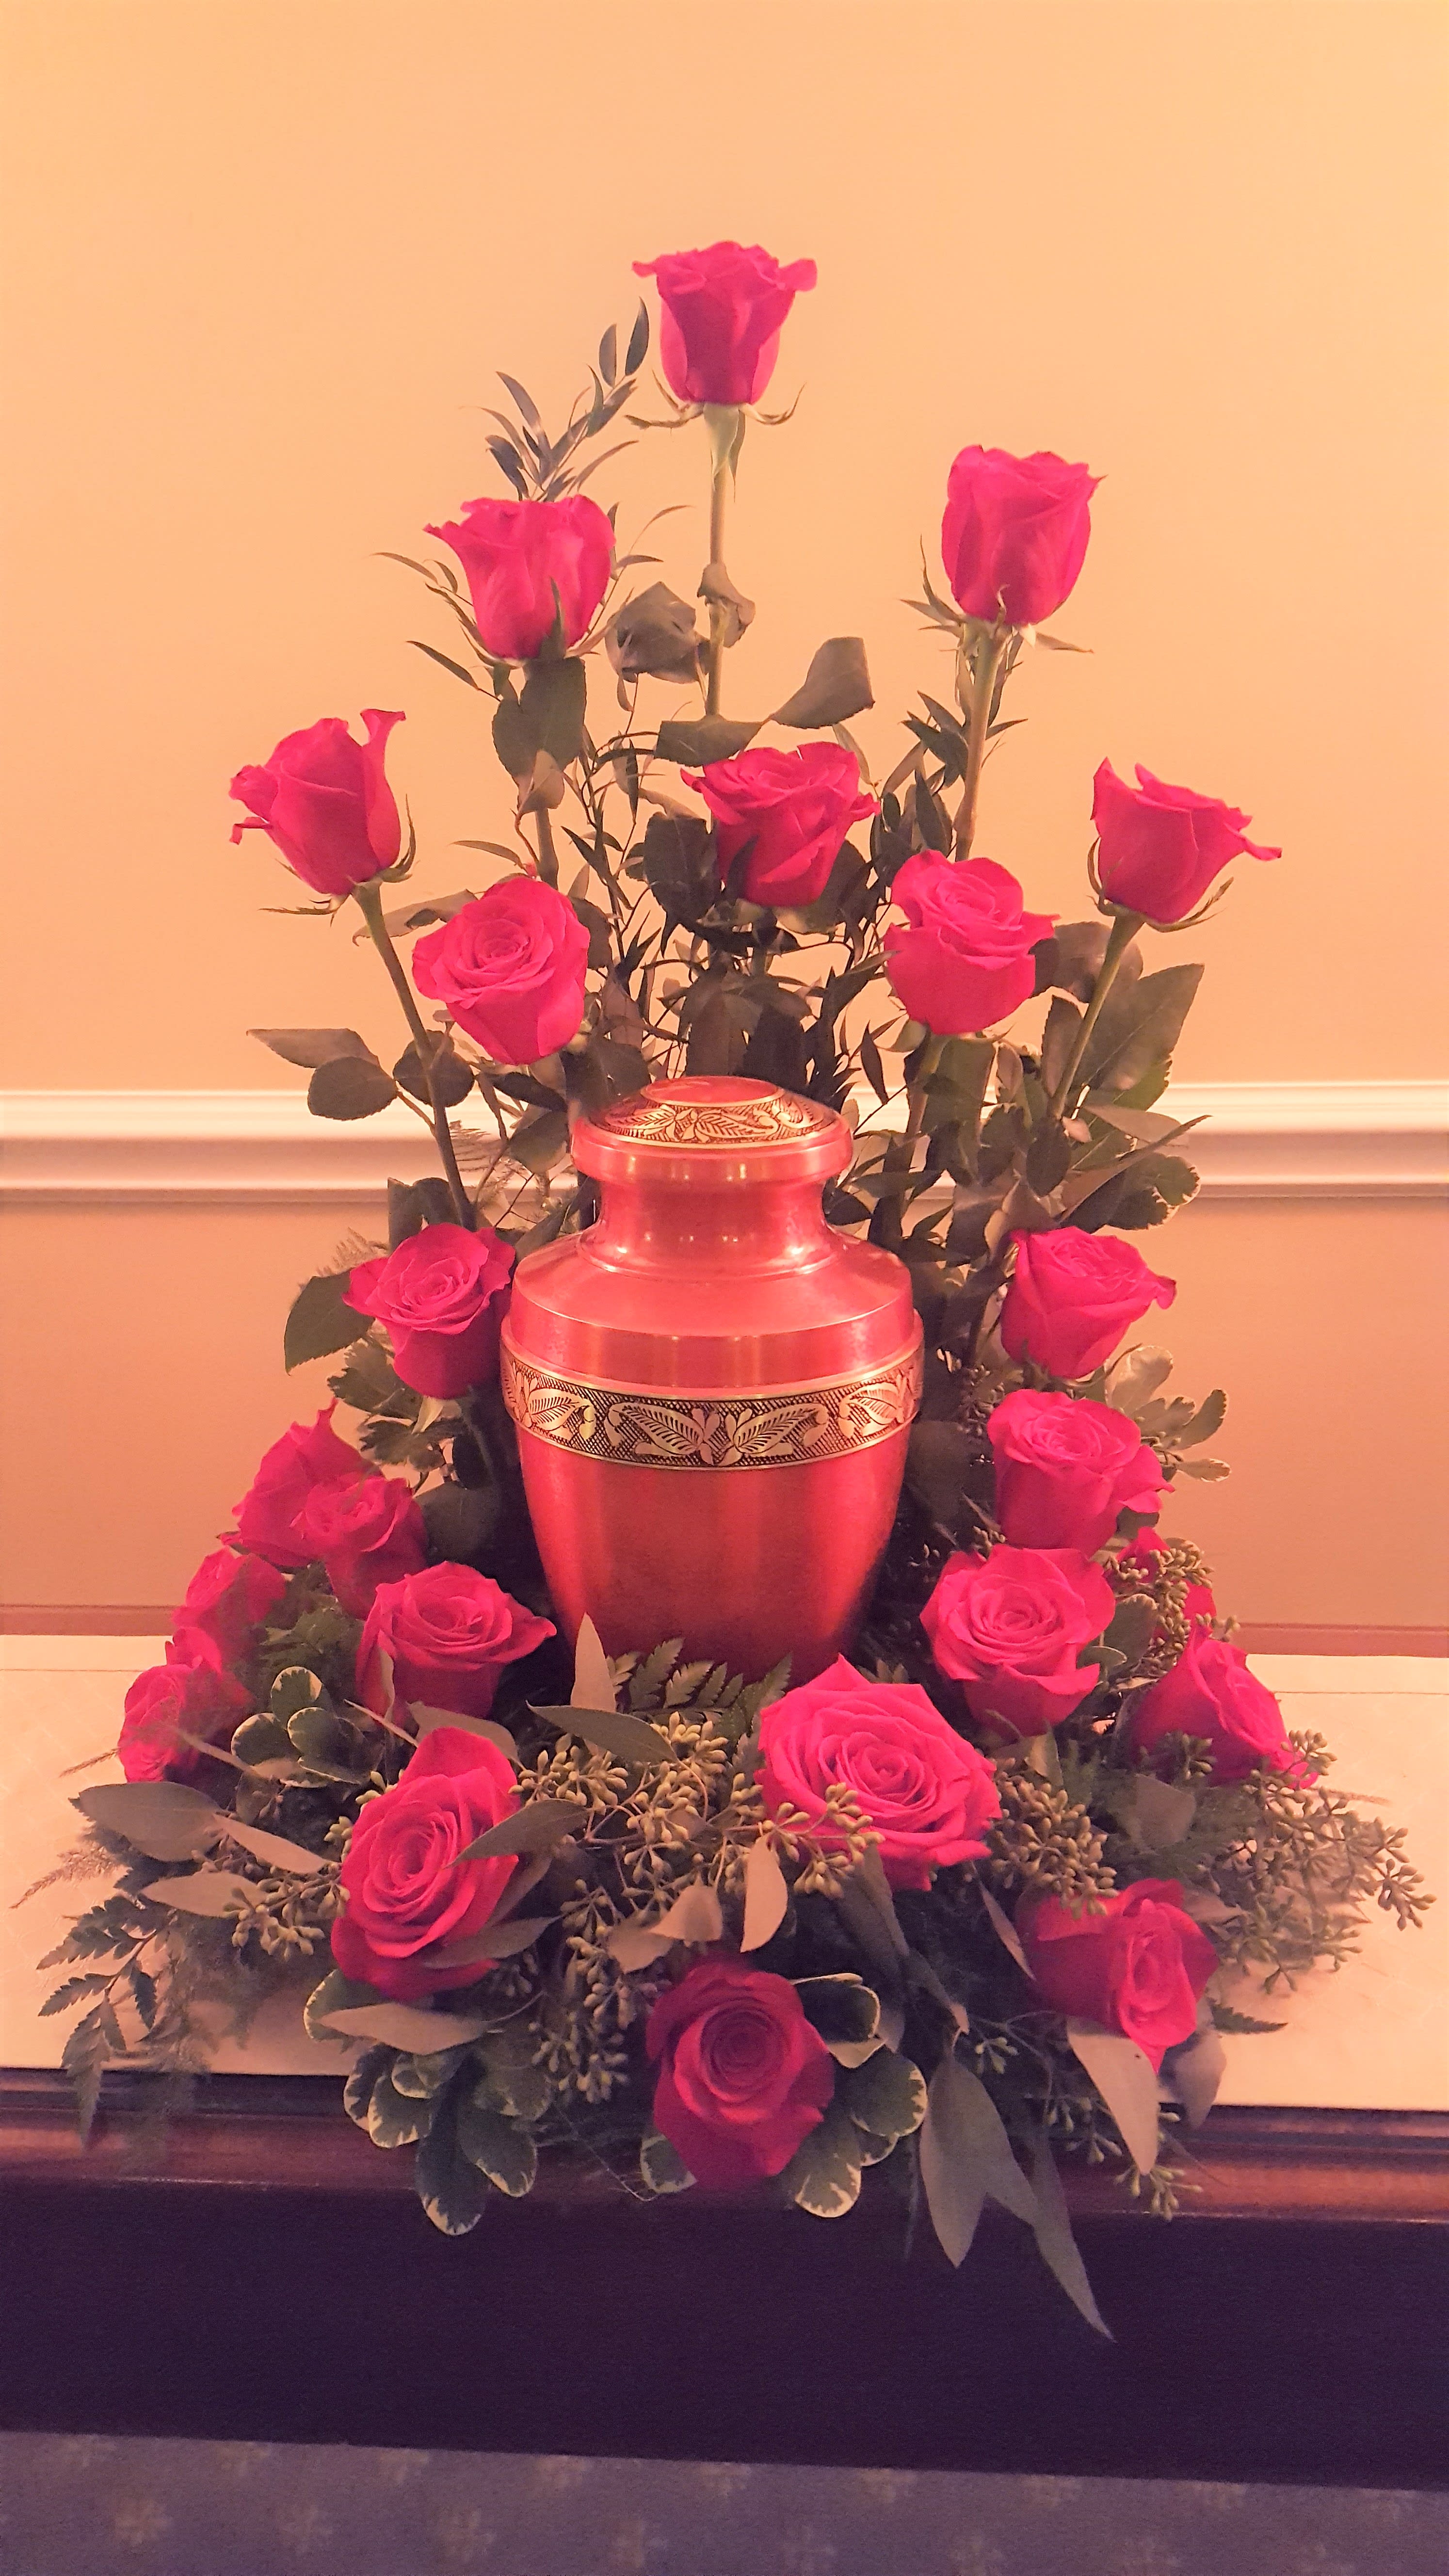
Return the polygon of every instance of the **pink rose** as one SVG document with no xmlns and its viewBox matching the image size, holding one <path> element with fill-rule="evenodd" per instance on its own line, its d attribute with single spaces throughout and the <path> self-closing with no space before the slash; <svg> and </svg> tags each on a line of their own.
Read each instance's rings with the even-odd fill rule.
<svg viewBox="0 0 1449 2576">
<path fill-rule="evenodd" d="M 295 1422 L 263 1456 L 247 1494 L 235 1507 L 240 1546 L 289 1571 L 311 1560 L 311 1551 L 301 1529 L 303 1509 L 313 1489 L 320 1484 L 351 1484 L 361 1475 L 376 1473 L 358 1452 L 330 1429 L 335 1403 L 321 1410 L 310 1428 Z"/>
<path fill-rule="evenodd" d="M 1052 1376 L 1073 1380 L 1089 1375 L 1113 1352 L 1126 1330 L 1155 1304 L 1168 1308 L 1176 1296 L 1176 1283 L 1151 1271 L 1139 1253 L 1120 1238 L 1067 1226 L 1039 1232 L 1013 1234 L 1016 1262 L 1001 1314 L 1000 1335 L 1009 1356 L 1019 1361 L 1029 1359 Z"/>
<path fill-rule="evenodd" d="M 751 903 L 785 908 L 809 905 L 821 896 L 852 823 L 878 810 L 875 800 L 862 790 L 859 769 L 853 755 L 835 743 L 810 742 L 788 752 L 755 748 L 695 772 L 681 772 L 682 782 L 699 790 L 715 819 L 719 866 L 726 881 L 736 855 L 751 843 L 742 892 Z"/>
<path fill-rule="evenodd" d="M 493 1063 L 526 1065 L 554 1052 L 574 1038 L 583 1016 L 588 932 L 558 891 L 532 878 L 520 875 L 502 880 L 415 945 L 413 976 L 420 992 L 440 1002 Z"/>
<path fill-rule="evenodd" d="M 364 709 L 367 743 L 359 747 L 342 718 L 327 717 L 279 742 L 266 765 L 243 767 L 231 781 L 230 795 L 250 808 L 250 816 L 234 826 L 230 838 L 235 845 L 249 829 L 266 830 L 295 874 L 318 893 L 341 898 L 397 861 L 402 840 L 398 809 L 383 768 L 389 731 L 403 719 L 401 713 Z"/>
<path fill-rule="evenodd" d="M 1081 571 L 1090 534 L 1089 500 L 1100 479 L 1046 451 L 1020 459 L 1000 450 L 973 446 L 960 451 L 951 468 L 942 531 L 942 556 L 952 594 L 964 614 L 993 625 L 1034 626 L 1051 616 L 1070 594 Z"/>
<path fill-rule="evenodd" d="M 172 1640 L 165 1663 L 142 1672 L 127 1691 L 117 1751 L 127 1781 L 188 1780 L 201 1771 L 205 1758 L 176 1731 L 211 1742 L 227 1741 L 254 1704 L 250 1692 L 224 1668 L 210 1643 L 197 1634 Z"/>
<path fill-rule="evenodd" d="M 578 494 L 558 502 L 480 498 L 465 504 L 462 520 L 426 528 L 458 555 L 468 581 L 474 617 L 485 652 L 502 661 L 529 661 L 538 656 L 562 615 L 562 645 L 569 648 L 585 635 L 608 585 L 612 568 L 613 532 L 606 514 L 593 499 Z"/>
<path fill-rule="evenodd" d="M 1122 1550 L 1118 1558 L 1118 1566 L 1139 1578 L 1145 1588 L 1151 1588 L 1159 1570 L 1157 1560 L 1167 1553 L 1168 1541 L 1155 1529 L 1143 1529 L 1137 1533 L 1130 1548 Z M 1213 1591 L 1205 1583 L 1191 1582 L 1186 1585 L 1183 1606 L 1185 1615 L 1191 1624 L 1211 1625 L 1218 1614 Z"/>
<path fill-rule="evenodd" d="M 907 1013 L 940 1036 L 973 1033 L 1005 1017 L 1031 995 L 1036 978 L 1032 946 L 1048 934 L 1054 917 L 1025 913 L 1021 886 L 1008 871 L 985 859 L 952 862 L 933 854 L 913 856 L 899 869 L 891 886 L 891 900 L 906 913 L 909 928 L 888 927 L 884 937 L 889 982 Z"/>
<path fill-rule="evenodd" d="M 503 1667 L 527 1655 L 556 1631 L 550 1622 L 536 1616 L 487 1577 L 469 1567 L 446 1561 L 395 1582 L 380 1583 L 367 1616 L 357 1656 L 356 1687 L 360 1702 L 379 1713 L 386 1709 L 386 1681 L 380 1657 L 390 1655 L 396 1692 L 403 1701 L 475 1717 L 488 1716 Z"/>
<path fill-rule="evenodd" d="M 652 2108 L 655 2123 L 699 2183 L 717 2187 L 737 2187 L 781 2173 L 810 2132 L 819 2125 L 834 2093 L 834 2072 L 828 2049 L 805 2015 L 794 1985 L 779 1976 L 748 1967 L 736 1956 L 703 1959 L 655 2005 L 647 2025 L 646 2052 L 661 2067 Z"/>
<path fill-rule="evenodd" d="M 206 1557 L 192 1578 L 176 1617 L 175 1635 L 205 1639 L 224 1663 L 248 1654 L 256 1634 L 288 1589 L 286 1576 L 265 1558 L 223 1547 Z"/>
<path fill-rule="evenodd" d="M 1044 1732 L 1072 1712 L 1098 1683 L 1100 1667 L 1078 1662 L 1078 1650 L 1102 1635 L 1114 1615 L 1117 1600 L 1101 1569 L 1078 1551 L 997 1546 L 984 1558 L 959 1551 L 948 1560 L 920 1616 L 939 1670 L 962 1684 L 972 1716 L 1003 1734 L 1020 1737 Z"/>
<path fill-rule="evenodd" d="M 380 1583 L 394 1583 L 423 1569 L 428 1557 L 427 1525 L 411 1489 L 403 1479 L 370 1474 L 347 1486 L 339 1484 L 315 1487 L 304 1506 L 301 1526 L 311 1555 L 321 1559 L 329 1585 L 341 1606 L 354 1616 L 366 1617 Z"/>
<path fill-rule="evenodd" d="M 1250 1672 L 1244 1653 L 1197 1627 L 1178 1663 L 1134 1700 L 1129 1739 L 1133 1749 L 1150 1754 L 1166 1734 L 1179 1733 L 1205 1739 L 1213 1752 L 1212 1784 L 1221 1785 L 1243 1781 L 1261 1762 L 1278 1771 L 1302 1775 L 1304 1765 L 1288 1739 L 1278 1699 Z"/>
<path fill-rule="evenodd" d="M 1241 853 L 1266 862 L 1281 857 L 1281 850 L 1253 844 L 1243 832 L 1251 817 L 1221 801 L 1158 780 L 1140 764 L 1136 764 L 1137 790 L 1127 786 L 1104 759 L 1094 777 L 1093 822 L 1098 834 L 1097 878 L 1106 900 L 1162 926 L 1179 922 L 1196 908 L 1223 867 Z"/>
<path fill-rule="evenodd" d="M 396 1785 L 362 1805 L 340 1873 L 348 1903 L 332 1927 L 332 1953 L 342 1974 L 402 2003 L 477 1981 L 487 1964 L 438 1965 L 435 1951 L 466 1940 L 491 1918 L 518 1863 L 513 1854 L 459 1860 L 468 1845 L 517 1810 L 519 1802 L 513 1771 L 505 1755 L 487 1740 L 461 1728 L 437 1727 L 425 1738 Z"/>
<path fill-rule="evenodd" d="M 786 1805 L 808 1816 L 812 1834 L 827 1847 L 841 1847 L 844 1837 L 831 1827 L 822 1830 L 828 1789 L 837 1782 L 849 1788 L 877 1834 L 884 1871 L 892 1886 L 927 1888 L 934 1869 L 981 1856 L 987 1850 L 983 1830 L 1000 1811 L 992 1765 L 951 1727 L 919 1686 L 871 1682 L 842 1656 L 821 1675 L 767 1707 L 761 1719 L 758 1782 L 769 1815 Z"/>
<path fill-rule="evenodd" d="M 426 1396 L 453 1398 L 497 1372 L 500 1326 L 508 1302 L 514 1255 L 511 1246 L 485 1225 L 474 1231 L 447 1222 L 429 1226 L 400 1243 L 391 1254 L 354 1266 L 343 1301 L 386 1325 L 396 1373 L 404 1383 Z"/>
<path fill-rule="evenodd" d="M 716 406 L 745 406 L 760 400 L 776 365 L 780 333 L 797 293 L 815 288 L 817 265 L 807 258 L 783 267 L 765 250 L 726 241 L 700 250 L 666 255 L 634 266 L 637 276 L 655 275 L 661 299 L 660 357 L 665 378 L 681 401 Z"/>
<path fill-rule="evenodd" d="M 1075 1912 L 1059 1899 L 1047 1899 L 1020 1909 L 1016 1924 L 1037 1985 L 1049 2007 L 1067 2018 L 1089 2020 L 1136 2042 L 1157 2072 L 1167 2049 L 1194 2035 L 1199 1999 L 1219 1964 L 1212 1941 L 1180 1906 L 1181 1888 L 1175 1881 L 1142 1880 L 1096 1901 L 1098 1910 Z"/>
<path fill-rule="evenodd" d="M 986 1424 L 995 1462 L 997 1518 L 1008 1542 L 1015 1547 L 1073 1548 L 1091 1556 L 1114 1532 L 1120 1511 L 1155 1512 L 1163 1479 L 1160 1463 L 1129 1418 L 1108 1405 L 1060 1394 L 1021 1389 L 1008 1395 L 995 1407 Z"/>
</svg>

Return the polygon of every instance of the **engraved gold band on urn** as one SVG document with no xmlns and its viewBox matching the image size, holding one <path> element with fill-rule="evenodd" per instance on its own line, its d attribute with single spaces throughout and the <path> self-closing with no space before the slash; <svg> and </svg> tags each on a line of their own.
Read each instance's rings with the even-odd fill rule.
<svg viewBox="0 0 1449 2576">
<path fill-rule="evenodd" d="M 620 1387 L 560 1373 L 516 1352 L 505 1334 L 501 1355 L 501 1392 L 516 1427 L 555 1447 L 610 1463 L 668 1469 L 762 1468 L 808 1464 L 866 1449 L 909 1427 L 918 1409 L 922 1390 L 921 1341 L 871 1369 L 804 1387 L 723 1390 L 715 1394 Z"/>
</svg>

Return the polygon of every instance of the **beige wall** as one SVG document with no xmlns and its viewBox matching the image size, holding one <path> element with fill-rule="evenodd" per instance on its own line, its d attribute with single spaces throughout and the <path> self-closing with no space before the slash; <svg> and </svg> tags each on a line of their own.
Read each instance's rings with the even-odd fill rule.
<svg viewBox="0 0 1449 2576">
<path fill-rule="evenodd" d="M 4 0 L 9 749 L 2 769 L 9 961 L 0 1081 L 23 1086 L 231 1086 L 291 1080 L 241 1033 L 249 1022 L 382 1018 L 342 933 L 261 913 L 291 894 L 257 838 L 232 851 L 227 776 L 295 725 L 374 702 L 408 709 L 394 764 L 420 826 L 420 890 L 467 880 L 455 839 L 497 832 L 506 811 L 474 705 L 405 642 L 430 630 L 408 576 L 377 558 L 492 481 L 477 410 L 502 364 L 557 408 L 606 320 L 631 308 L 630 258 L 732 232 L 821 265 L 790 326 L 777 389 L 806 388 L 795 423 L 747 442 L 732 567 L 762 613 L 729 673 L 736 707 L 774 703 L 825 633 L 865 632 L 880 706 L 859 731 L 884 761 L 907 696 L 946 676 L 902 600 L 960 444 L 1050 445 L 1104 474 L 1086 572 L 1059 624 L 1092 658 L 1036 658 L 985 794 L 982 848 L 1018 870 L 1038 906 L 1078 910 L 1092 770 L 1104 752 L 1242 801 L 1284 862 L 1243 870 L 1223 917 L 1198 935 L 1211 972 L 1177 1069 L 1202 1081 L 1422 1077 L 1442 1065 L 1442 714 L 1446 682 L 1443 290 L 1446 12 L 1429 0 L 775 0 L 558 0 L 546 14 L 468 0 Z M 5 1591 L 12 1600 L 166 1599 L 292 1399 L 273 1364 L 284 1294 L 341 1224 L 331 1213 L 35 1214 L 13 1221 Z M 1192 1500 L 1239 1608 L 1252 1617 L 1423 1621 L 1435 1615 L 1423 1405 L 1390 1392 L 1403 1358 L 1431 1347 L 1430 1219 L 1419 1210 L 1200 1208 L 1155 1248 L 1184 1281 L 1173 1334 L 1193 1379 L 1229 1382 L 1235 1484 Z M 686 433 L 618 461 L 622 528 L 662 500 L 691 505 L 661 531 L 669 578 L 691 591 L 702 552 L 700 435 Z"/>
</svg>

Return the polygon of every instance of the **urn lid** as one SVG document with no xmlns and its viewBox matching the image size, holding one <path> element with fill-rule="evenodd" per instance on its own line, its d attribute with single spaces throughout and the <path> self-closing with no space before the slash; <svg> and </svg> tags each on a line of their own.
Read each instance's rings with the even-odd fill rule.
<svg viewBox="0 0 1449 2576">
<path fill-rule="evenodd" d="M 853 1148 L 849 1128 L 835 1112 L 774 1085 L 735 1076 L 687 1076 L 651 1084 L 576 1122 L 571 1140 L 574 1159 L 582 1170 L 605 1181 L 732 1183 L 826 1179 L 848 1168 Z"/>
</svg>

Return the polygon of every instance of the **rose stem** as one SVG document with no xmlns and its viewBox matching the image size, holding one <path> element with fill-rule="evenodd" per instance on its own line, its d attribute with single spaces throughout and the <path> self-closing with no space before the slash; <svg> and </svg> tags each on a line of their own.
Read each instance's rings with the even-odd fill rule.
<svg viewBox="0 0 1449 2576">
<path fill-rule="evenodd" d="M 557 853 L 548 812 L 540 803 L 535 809 L 534 816 L 538 846 L 538 862 L 540 879 L 552 887 L 557 888 L 559 874 Z"/>
<path fill-rule="evenodd" d="M 1130 942 L 1142 925 L 1144 916 L 1129 912 L 1119 912 L 1114 919 L 1091 999 L 1079 1028 L 1064 1071 L 1049 1104 L 1049 1116 L 1056 1119 L 1061 1116 L 1092 1033 Z"/>
<path fill-rule="evenodd" d="M 723 568 L 724 532 L 729 481 L 732 477 L 732 460 L 744 422 L 742 412 L 736 407 L 722 408 L 707 407 L 705 416 L 711 435 L 712 467 L 708 565 Z M 709 601 L 710 642 L 705 714 L 710 717 L 720 712 L 724 651 L 723 639 L 728 613 L 724 602 Z"/>
<path fill-rule="evenodd" d="M 437 1087 L 434 1066 L 441 1040 L 423 1024 L 405 969 L 383 921 L 381 890 L 375 881 L 356 886 L 353 891 L 372 938 L 395 989 L 411 1031 L 429 1095 L 433 1132 L 459 1224 L 475 1231 L 475 1215 L 458 1166 L 445 1108 Z"/>
<path fill-rule="evenodd" d="M 938 1064 L 944 1041 L 931 1033 L 924 1043 L 916 1080 L 907 1087 L 907 1120 L 902 1134 L 888 1145 L 883 1165 L 887 1171 L 910 1167 L 915 1144 L 924 1126 L 929 1078 Z M 897 1246 L 904 1238 L 902 1191 L 886 1203 L 886 1227 Z"/>
<path fill-rule="evenodd" d="M 969 745 L 962 800 L 955 820 L 955 854 L 958 860 L 969 859 L 974 838 L 982 767 L 988 738 L 992 703 L 998 670 L 1010 640 L 1010 629 L 993 629 L 981 637 L 969 659 L 972 676 L 968 722 Z M 963 652 L 957 662 L 968 659 Z"/>
</svg>

